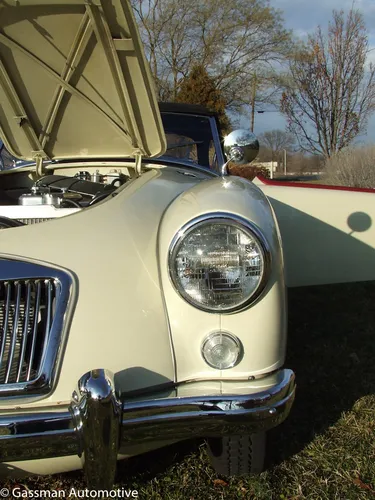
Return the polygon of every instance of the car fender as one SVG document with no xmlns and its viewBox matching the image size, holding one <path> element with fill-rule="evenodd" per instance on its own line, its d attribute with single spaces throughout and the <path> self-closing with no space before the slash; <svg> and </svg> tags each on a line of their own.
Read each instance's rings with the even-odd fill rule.
<svg viewBox="0 0 375 500">
<path fill-rule="evenodd" d="M 203 378 L 210 379 L 218 377 L 229 379 L 261 375 L 272 371 L 283 365 L 285 353 L 287 315 L 286 310 L 283 257 L 278 226 L 271 206 L 261 190 L 247 180 L 235 176 L 224 178 L 217 178 L 199 183 L 183 193 L 170 204 L 162 220 L 159 236 L 160 271 L 176 360 L 177 376 L 178 381 Z M 243 311 L 230 314 L 215 314 L 200 310 L 187 303 L 176 291 L 171 282 L 168 270 L 168 256 L 171 243 L 178 231 L 188 222 L 203 215 L 224 211 L 230 215 L 237 215 L 255 224 L 264 236 L 270 249 L 272 261 L 269 281 L 263 293 L 256 302 Z M 207 335 L 218 330 L 227 331 L 239 337 L 244 347 L 244 355 L 242 360 L 236 367 L 223 371 L 217 370 L 207 365 L 201 354 L 201 345 Z"/>
</svg>

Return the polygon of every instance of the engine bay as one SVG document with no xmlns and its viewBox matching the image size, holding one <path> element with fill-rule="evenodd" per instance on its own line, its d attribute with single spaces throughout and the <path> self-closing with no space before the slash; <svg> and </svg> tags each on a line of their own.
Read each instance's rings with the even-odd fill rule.
<svg viewBox="0 0 375 500">
<path fill-rule="evenodd" d="M 32 184 L 31 188 L 24 190 L 19 195 L 19 190 L 4 192 L 0 199 L 0 229 L 15 227 L 27 224 L 33 224 L 59 217 L 70 215 L 85 208 L 90 207 L 112 195 L 130 179 L 130 175 L 115 170 L 104 174 L 97 170 L 93 172 L 82 170 L 73 175 L 63 175 L 51 174 L 43 176 Z"/>
</svg>

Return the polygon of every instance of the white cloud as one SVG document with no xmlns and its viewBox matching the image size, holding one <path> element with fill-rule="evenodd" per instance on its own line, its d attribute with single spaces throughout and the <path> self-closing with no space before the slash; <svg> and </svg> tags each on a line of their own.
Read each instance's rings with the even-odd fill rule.
<svg viewBox="0 0 375 500">
<path fill-rule="evenodd" d="M 309 33 L 311 33 L 320 25 L 324 31 L 332 17 L 333 10 L 340 10 L 349 11 L 353 6 L 362 12 L 367 26 L 369 36 L 370 48 L 375 48 L 375 0 L 316 0 L 313 2 L 306 2 L 306 0 L 270 0 L 274 7 L 283 11 L 286 27 L 293 30 L 295 36 L 302 40 L 306 40 Z M 369 61 L 375 63 L 375 50 L 370 52 Z"/>
<path fill-rule="evenodd" d="M 284 17 L 286 25 L 289 29 L 300 31 L 304 33 L 313 31 L 318 25 L 327 26 L 329 20 L 331 19 L 333 10 L 342 10 L 347 11 L 353 6 L 363 13 L 369 32 L 375 34 L 375 0 L 343 0 L 316 0 L 312 2 L 308 2 L 305 0 L 271 0 L 272 6 L 284 12 Z"/>
</svg>

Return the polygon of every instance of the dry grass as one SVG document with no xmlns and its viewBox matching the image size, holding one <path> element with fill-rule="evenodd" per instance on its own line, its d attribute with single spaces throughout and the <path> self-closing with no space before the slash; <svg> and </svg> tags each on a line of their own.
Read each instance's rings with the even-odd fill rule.
<svg viewBox="0 0 375 500">
<path fill-rule="evenodd" d="M 216 475 L 209 465 L 204 446 L 201 442 L 183 443 L 120 463 L 116 487 L 137 488 L 140 499 L 181 500 L 257 499 L 272 500 L 353 500 L 375 498 L 375 309 L 374 305 L 375 283 L 324 286 L 290 290 L 289 351 L 286 365 L 296 371 L 298 383 L 296 402 L 289 419 L 280 427 L 269 434 L 269 470 L 258 477 L 226 481 Z M 81 472 L 51 477 L 36 477 L 21 482 L 33 489 L 80 488 L 84 486 Z M 5 485 L 9 487 L 15 482 L 9 482 Z"/>
</svg>

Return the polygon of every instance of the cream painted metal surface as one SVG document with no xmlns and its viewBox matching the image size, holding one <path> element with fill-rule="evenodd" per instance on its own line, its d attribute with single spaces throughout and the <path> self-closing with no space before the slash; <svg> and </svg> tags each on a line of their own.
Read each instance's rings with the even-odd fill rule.
<svg viewBox="0 0 375 500">
<path fill-rule="evenodd" d="M 228 379 L 268 373 L 280 367 L 284 363 L 286 332 L 286 310 L 282 255 L 275 221 L 269 203 L 260 190 L 246 180 L 235 177 L 227 177 L 201 183 L 186 191 L 170 205 L 163 219 L 160 232 L 160 269 L 176 357 L 178 380 L 186 380 L 190 378 L 220 376 L 224 379 Z M 190 305 L 175 292 L 169 277 L 167 263 L 168 249 L 173 237 L 185 223 L 200 215 L 220 211 L 223 206 L 228 213 L 241 216 L 255 223 L 262 231 L 272 250 L 272 274 L 266 290 L 255 304 L 240 313 L 234 314 L 214 314 L 201 311 Z M 225 370 L 220 373 L 207 365 L 200 354 L 201 345 L 204 338 L 216 330 L 229 331 L 240 338 L 244 346 L 244 360 L 233 368 Z"/>
<path fill-rule="evenodd" d="M 274 208 L 281 232 L 286 265 L 286 284 L 291 287 L 375 280 L 375 194 L 361 192 L 281 186 L 258 184 Z"/>
<path fill-rule="evenodd" d="M 59 378 L 52 394 L 41 401 L 17 401 L 17 408 L 32 411 L 50 406 L 57 409 L 70 401 L 72 389 L 80 375 L 94 366 L 105 366 L 114 373 L 117 390 L 124 392 L 175 381 L 206 380 L 205 394 L 224 394 L 227 390 L 232 394 L 260 390 L 264 382 L 248 382 L 248 378 L 273 371 L 282 366 L 284 361 L 286 334 L 286 311 L 282 254 L 279 235 L 272 208 L 260 189 L 243 179 L 212 177 L 211 173 L 196 172 L 193 176 L 183 175 L 183 168 L 156 166 L 138 178 L 125 184 L 115 197 L 71 215 L 36 225 L 0 231 L 0 255 L 48 264 L 68 269 L 77 279 L 74 286 L 73 302 L 74 310 L 69 311 L 70 321 L 65 324 L 65 342 Z M 200 311 L 185 303 L 172 287 L 167 272 L 167 258 L 169 246 L 174 235 L 187 221 L 199 215 L 223 210 L 246 218 L 260 227 L 272 251 L 272 272 L 269 285 L 256 303 L 244 311 L 230 315 L 218 315 Z M 206 334 L 217 329 L 229 330 L 240 338 L 246 355 L 239 365 L 226 371 L 214 370 L 204 363 L 199 349 Z M 12 464 L 17 468 L 41 473 L 75 469 L 78 461 L 72 457 L 63 460 L 53 459 L 45 469 L 44 462 Z M 15 402 L 3 400 L 0 408 L 5 412 L 13 410 Z M 143 449 L 137 448 L 128 453 L 140 453 Z M 72 176 L 78 170 L 72 166 Z M 15 178 L 22 173 L 13 172 Z"/>
<path fill-rule="evenodd" d="M 17 0 L 4 0 L 0 5 L 0 135 L 10 152 L 18 158 L 27 159 L 48 158 L 52 159 L 75 158 L 115 158 L 141 156 L 151 157 L 161 154 L 165 148 L 165 138 L 161 122 L 152 80 L 129 3 L 121 0 L 90 1 L 80 0 Z"/>
<path fill-rule="evenodd" d="M 200 183 L 200 179 L 182 175 L 173 168 L 149 171 L 128 185 L 113 199 L 70 216 L 32 226 L 10 229 L 0 232 L 0 255 L 50 263 L 68 269 L 78 277 L 75 309 L 70 328 L 58 384 L 52 395 L 41 403 L 30 403 L 37 406 L 68 401 L 77 378 L 93 366 L 106 366 L 116 374 L 116 379 L 123 392 L 174 380 L 181 381 L 208 377 L 230 379 L 268 373 L 283 365 L 286 336 L 286 314 L 282 256 L 272 211 L 262 192 L 243 179 L 235 178 L 217 179 Z M 167 270 L 167 258 L 170 242 L 174 235 L 190 218 L 217 210 L 224 205 L 228 211 L 248 218 L 261 227 L 272 249 L 272 274 L 269 286 L 257 303 L 239 314 L 223 315 L 202 312 L 186 303 L 171 286 Z M 221 372 L 209 367 L 204 361 L 200 352 L 201 343 L 206 335 L 220 328 L 230 331 L 241 338 L 245 349 L 245 359 L 236 367 Z M 93 262 L 102 262 L 103 272 L 93 272 Z M 73 245 L 66 245 L 67 234 L 76 235 Z M 150 208 L 145 218 L 145 199 Z M 78 364 L 76 355 L 85 351 Z M 1 401 L 0 407 L 12 403 Z"/>
<path fill-rule="evenodd" d="M 36 225 L 6 230 L 0 233 L 0 255 L 6 254 L 20 258 L 51 263 L 70 270 L 79 278 L 76 292 L 77 298 L 58 384 L 53 395 L 42 404 L 70 401 L 72 391 L 79 377 L 94 366 L 105 366 L 113 372 L 123 391 L 160 384 L 174 379 L 173 355 L 171 350 L 169 329 L 160 288 L 158 265 L 156 257 L 158 225 L 162 214 L 171 198 L 191 185 L 192 178 L 179 176 L 168 182 L 160 171 L 151 171 L 127 186 L 117 197 L 74 215 Z M 144 213 L 145 199 L 152 209 Z M 67 244 L 68 235 L 72 235 L 74 244 Z M 100 269 L 96 271 L 95 263 L 100 263 Z"/>
</svg>

